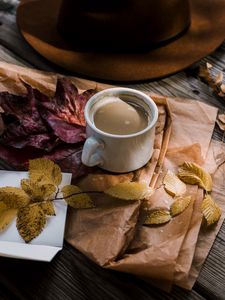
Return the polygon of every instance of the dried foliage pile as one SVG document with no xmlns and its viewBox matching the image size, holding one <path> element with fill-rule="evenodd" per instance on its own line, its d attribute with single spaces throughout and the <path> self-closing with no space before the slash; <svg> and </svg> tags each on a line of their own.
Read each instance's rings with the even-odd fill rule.
<svg viewBox="0 0 225 300">
<path fill-rule="evenodd" d="M 21 188 L 7 186 L 0 188 L 0 231 L 3 231 L 12 221 L 16 216 L 16 224 L 18 232 L 24 241 L 28 243 L 40 234 L 46 225 L 48 217 L 52 217 L 56 214 L 54 201 L 66 201 L 68 205 L 76 209 L 91 209 L 95 207 L 94 203 L 90 196 L 93 191 L 82 192 L 78 186 L 72 185 L 65 185 L 60 191 L 59 186 L 62 180 L 61 168 L 51 160 L 41 158 L 29 161 L 29 179 L 21 179 Z M 190 195 L 186 195 L 186 184 L 196 184 L 205 190 L 205 197 L 202 203 L 202 213 L 208 225 L 212 225 L 219 220 L 221 213 L 220 209 L 209 194 L 212 189 L 212 181 L 211 176 L 196 164 L 186 162 L 178 169 L 178 176 L 168 170 L 163 180 L 163 184 L 165 189 L 168 194 L 175 198 L 169 210 L 163 209 L 148 210 L 144 225 L 160 225 L 168 222 L 174 217 L 182 213 L 190 204 L 192 200 Z M 104 191 L 104 193 L 116 199 L 131 201 L 151 200 L 154 190 L 145 184 L 134 182 L 126 182 L 117 184 Z M 59 196 L 60 192 L 63 195 Z"/>
<path fill-rule="evenodd" d="M 59 78 L 56 87 L 55 95 L 51 98 L 42 93 L 38 90 L 23 82 L 26 88 L 27 93 L 23 95 L 16 95 L 5 92 L 0 92 L 0 158 L 17 169 L 23 169 L 28 167 L 28 161 L 35 158 L 42 157 L 52 160 L 58 163 L 64 172 L 72 172 L 74 178 L 86 173 L 87 169 L 81 163 L 81 159 L 82 143 L 85 139 L 85 129 L 84 108 L 87 102 L 97 91 L 93 89 L 80 93 L 74 84 L 68 78 Z"/>
<path fill-rule="evenodd" d="M 182 213 L 190 204 L 192 200 L 191 195 L 186 195 L 186 186 L 184 183 L 192 185 L 197 185 L 205 191 L 205 196 L 201 207 L 204 218 L 206 222 L 207 226 L 209 226 L 217 222 L 221 215 L 221 210 L 216 203 L 212 198 L 210 194 L 212 190 L 212 179 L 209 173 L 208 173 L 195 163 L 185 162 L 180 167 L 178 171 L 178 175 L 176 175 L 172 172 L 168 170 L 163 180 L 163 184 L 166 192 L 170 195 L 174 197 L 174 201 L 171 206 L 170 210 L 162 209 L 156 209 L 149 212 L 145 221 L 145 224 L 149 225 L 158 224 L 163 224 L 169 222 L 171 218 Z"/>
</svg>

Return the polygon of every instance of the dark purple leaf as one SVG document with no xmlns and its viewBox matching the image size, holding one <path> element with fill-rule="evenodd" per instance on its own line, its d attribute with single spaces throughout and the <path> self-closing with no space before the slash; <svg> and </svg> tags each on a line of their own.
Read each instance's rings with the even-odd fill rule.
<svg viewBox="0 0 225 300">
<path fill-rule="evenodd" d="M 62 145 L 57 147 L 52 151 L 48 154 L 47 154 L 40 150 L 34 149 L 30 147 L 26 147 L 23 149 L 16 149 L 12 147 L 0 145 L 0 149 L 1 159 L 5 162 L 10 166 L 18 170 L 28 170 L 28 161 L 35 158 L 42 157 L 55 161 L 61 168 L 62 171 L 72 173 L 73 180 L 79 177 L 88 173 L 90 169 L 82 164 L 81 160 L 82 146 L 83 145 L 78 144 L 69 146 L 67 145 Z"/>
<path fill-rule="evenodd" d="M 45 119 L 48 124 L 52 129 L 55 135 L 61 139 L 63 141 L 67 143 L 75 143 L 80 142 L 85 140 L 85 127 L 77 125 L 69 124 L 71 123 L 66 122 L 50 112 L 46 112 L 46 110 L 43 110 L 42 115 L 43 119 L 44 117 Z"/>
<path fill-rule="evenodd" d="M 33 93 L 33 89 L 27 85 L 26 86 L 28 92 L 26 96 L 18 96 L 10 94 L 6 92 L 0 93 L 0 105 L 4 111 L 3 116 L 10 116 L 14 118 L 6 118 L 6 126 L 10 124 L 12 119 L 12 122 L 17 122 L 17 125 L 21 127 L 21 134 L 24 130 L 24 135 L 36 132 L 37 133 L 43 132 L 47 132 L 46 127 L 41 117 L 37 108 L 36 101 Z M 7 120 L 9 120 L 9 124 L 7 124 Z"/>
<path fill-rule="evenodd" d="M 73 178 L 86 174 L 90 170 L 81 163 L 81 157 L 82 147 L 80 143 L 85 140 L 85 131 L 84 108 L 90 97 L 95 94 L 96 90 L 89 90 L 79 95 L 77 88 L 73 85 L 71 81 L 65 78 L 58 79 L 55 96 L 50 98 L 39 91 L 24 83 L 27 89 L 27 94 L 20 96 L 13 95 L 6 92 L 0 93 L 0 107 L 3 120 L 5 128 L 4 132 L 0 137 L 0 159 L 17 169 L 26 169 L 28 165 L 28 160 L 39 157 L 45 157 L 51 159 L 60 165 L 63 172 L 73 172 Z"/>
<path fill-rule="evenodd" d="M 54 161 L 60 166 L 62 171 L 72 173 L 72 176 L 73 180 L 77 178 L 78 177 L 88 174 L 90 172 L 90 168 L 89 168 L 82 164 L 81 159 L 82 150 L 83 146 L 78 144 L 79 145 L 63 146 L 59 147 L 54 151 L 51 152 L 51 154 L 45 155 L 45 157 Z"/>
<path fill-rule="evenodd" d="M 44 155 L 43 151 L 29 147 L 25 147 L 24 149 L 17 149 L 13 147 L 1 145 L 0 143 L 0 159 L 2 160 L 12 167 L 19 170 L 26 170 L 28 166 L 28 160 L 36 158 L 41 157 Z"/>
<path fill-rule="evenodd" d="M 30 86 L 26 85 L 27 90 L 28 92 L 26 96 L 20 96 L 12 95 L 6 92 L 0 93 L 0 105 L 4 112 L 2 115 L 5 126 L 5 129 L 3 133 L 0 137 L 0 143 L 12 146 L 16 148 L 22 148 L 26 146 L 31 146 L 39 148 L 47 149 L 51 148 L 51 143 L 55 143 L 56 138 L 53 138 L 53 135 L 48 133 L 48 129 L 44 123 L 40 115 L 36 105 L 36 100 L 34 96 L 33 90 Z"/>
<path fill-rule="evenodd" d="M 86 91 L 82 94 L 79 95 L 77 90 L 70 80 L 65 78 L 58 79 L 56 91 L 54 98 L 50 101 L 48 99 L 41 97 L 40 98 L 36 95 L 40 102 L 40 106 L 46 110 L 46 114 L 51 112 L 60 119 L 71 124 L 77 125 L 84 126 L 86 125 L 84 117 L 84 108 L 86 104 L 90 97 L 96 93 L 96 90 L 90 90 Z"/>
</svg>

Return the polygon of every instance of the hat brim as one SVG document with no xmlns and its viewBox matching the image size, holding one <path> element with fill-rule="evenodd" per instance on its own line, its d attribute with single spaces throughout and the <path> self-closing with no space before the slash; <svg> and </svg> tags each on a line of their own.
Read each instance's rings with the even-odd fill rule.
<svg viewBox="0 0 225 300">
<path fill-rule="evenodd" d="M 212 52 L 222 43 L 225 37 L 225 0 L 190 0 L 191 8 L 191 24 L 188 30 L 180 37 L 163 46 L 147 51 L 136 53 L 107 53 L 76 50 L 69 45 L 58 33 L 56 29 L 58 11 L 60 6 L 61 0 L 23 0 L 19 6 L 17 12 L 17 22 L 22 34 L 28 43 L 39 53 L 53 63 L 82 76 L 108 81 L 121 81 L 126 82 L 158 79 L 175 73 L 186 68 Z"/>
</svg>

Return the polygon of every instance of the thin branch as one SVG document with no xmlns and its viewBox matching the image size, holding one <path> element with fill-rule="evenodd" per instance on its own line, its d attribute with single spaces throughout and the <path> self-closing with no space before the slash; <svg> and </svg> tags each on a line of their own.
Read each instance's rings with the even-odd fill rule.
<svg viewBox="0 0 225 300">
<path fill-rule="evenodd" d="M 87 194 L 100 193 L 104 193 L 101 191 L 89 191 L 85 192 L 78 192 L 68 195 L 65 197 L 61 197 L 53 199 L 53 201 L 58 200 L 63 200 L 71 197 L 76 195 L 83 194 Z"/>
<path fill-rule="evenodd" d="M 60 190 L 59 187 L 57 187 L 57 191 L 55 195 L 55 197 L 56 199 L 58 195 Z"/>
</svg>

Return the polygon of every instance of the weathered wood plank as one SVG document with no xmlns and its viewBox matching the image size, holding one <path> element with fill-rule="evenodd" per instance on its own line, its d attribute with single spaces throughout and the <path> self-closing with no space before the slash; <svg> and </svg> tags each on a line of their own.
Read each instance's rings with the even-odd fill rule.
<svg viewBox="0 0 225 300">
<path fill-rule="evenodd" d="M 135 299 L 144 300 L 183 300 L 187 299 L 196 300 L 203 300 L 206 299 L 194 291 L 189 292 L 176 288 L 171 295 L 153 288 L 147 283 L 131 275 L 117 272 L 110 270 L 103 269 L 89 260 L 82 254 L 66 243 L 63 249 L 52 262 L 51 264 L 32 262 L 4 258 L 0 258 L 1 270 L 0 276 L 4 276 L 4 286 L 6 286 L 13 296 L 19 295 L 21 299 L 40 299 L 44 300 L 55 299 L 72 299 L 87 299 L 100 300 L 104 299 L 125 300 Z M 23 276 L 19 276 L 22 269 L 23 271 Z"/>
<path fill-rule="evenodd" d="M 15 15 L 8 13 L 4 13 L 0 11 L 0 24 L 1 22 L 0 31 L 0 44 L 11 51 L 13 53 L 17 55 L 29 64 L 31 64 L 35 67 L 43 70 L 56 72 L 58 69 L 56 68 L 50 63 L 35 51 L 26 43 L 24 39 L 20 33 L 15 20 Z"/>
<path fill-rule="evenodd" d="M 212 300 L 216 299 L 221 300 L 225 300 L 225 222 L 224 222 L 218 235 L 215 241 L 212 249 L 206 261 L 205 262 L 197 282 L 195 285 L 195 290 L 197 291 L 208 299 Z"/>
<path fill-rule="evenodd" d="M 29 63 L 25 61 L 21 58 L 6 48 L 0 44 L 0 60 L 5 62 L 14 64 L 22 66 L 27 66 L 31 68 L 32 68 L 32 65 Z"/>
</svg>

